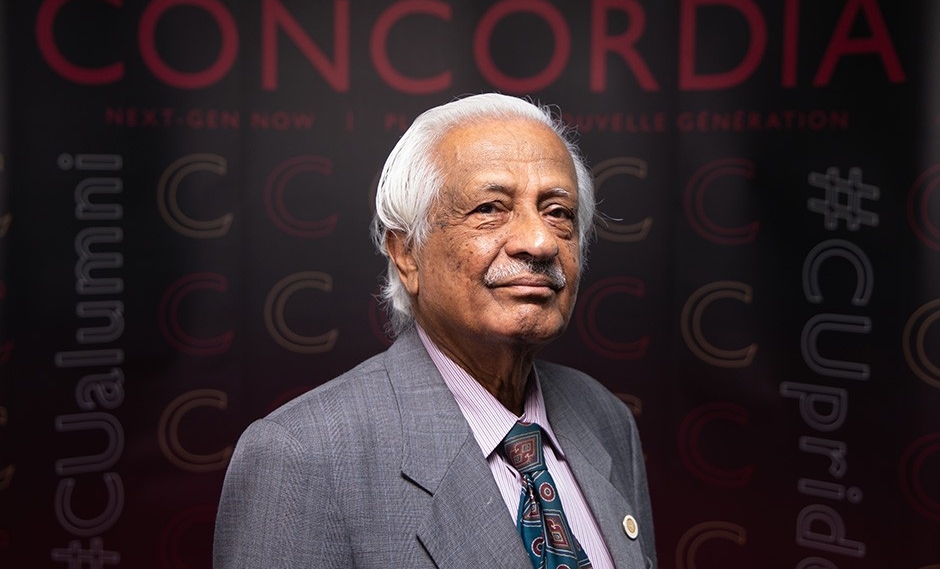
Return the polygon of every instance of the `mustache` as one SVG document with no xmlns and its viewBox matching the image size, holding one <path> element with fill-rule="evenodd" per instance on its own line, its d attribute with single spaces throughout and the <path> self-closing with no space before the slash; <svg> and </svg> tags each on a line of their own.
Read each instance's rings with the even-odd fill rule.
<svg viewBox="0 0 940 569">
<path fill-rule="evenodd" d="M 526 259 L 510 258 L 503 263 L 491 265 L 483 277 L 484 284 L 489 287 L 494 287 L 508 282 L 521 275 L 537 275 L 547 278 L 549 286 L 555 290 L 560 290 L 566 286 L 567 280 L 561 268 L 554 259 Z"/>
</svg>

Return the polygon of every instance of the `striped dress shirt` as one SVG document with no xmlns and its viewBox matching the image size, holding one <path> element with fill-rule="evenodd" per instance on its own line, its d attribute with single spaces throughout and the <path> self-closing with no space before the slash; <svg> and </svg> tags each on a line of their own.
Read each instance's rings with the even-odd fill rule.
<svg viewBox="0 0 940 569">
<path fill-rule="evenodd" d="M 455 399 L 487 461 L 510 515 L 515 523 L 523 487 L 521 475 L 496 451 L 503 439 L 516 422 L 520 420 L 539 424 L 546 433 L 549 445 L 545 445 L 544 454 L 547 468 L 555 483 L 570 527 L 590 560 L 594 569 L 614 569 L 614 565 L 595 520 L 565 459 L 563 450 L 556 439 L 548 420 L 538 378 L 534 369 L 528 383 L 522 418 L 518 417 L 504 406 L 478 382 L 442 352 L 419 326 L 418 330 L 420 338 Z"/>
</svg>

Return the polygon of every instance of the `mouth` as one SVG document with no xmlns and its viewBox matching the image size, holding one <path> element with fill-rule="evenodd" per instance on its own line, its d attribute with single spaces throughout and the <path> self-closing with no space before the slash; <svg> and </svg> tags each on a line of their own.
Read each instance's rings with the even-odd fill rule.
<svg viewBox="0 0 940 569">
<path fill-rule="evenodd" d="M 564 288 L 564 284 L 545 276 L 535 275 L 522 275 L 503 281 L 489 284 L 490 288 L 511 288 L 521 290 L 530 290 L 533 292 L 543 292 L 549 290 L 553 292 L 557 292 Z"/>
</svg>

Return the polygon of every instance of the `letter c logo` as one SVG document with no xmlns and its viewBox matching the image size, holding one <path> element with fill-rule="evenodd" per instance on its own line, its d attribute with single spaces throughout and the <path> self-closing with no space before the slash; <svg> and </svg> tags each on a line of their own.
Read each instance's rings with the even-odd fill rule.
<svg viewBox="0 0 940 569">
<path fill-rule="evenodd" d="M 748 414 L 746 408 L 730 403 L 711 403 L 694 409 L 682 422 L 679 432 L 679 453 L 686 467 L 697 477 L 710 484 L 723 487 L 741 487 L 748 483 L 754 471 L 754 467 L 750 465 L 739 469 L 721 469 L 710 464 L 703 456 L 699 443 L 700 436 L 707 425 L 717 421 L 729 421 L 742 426 L 747 426 Z"/>
<path fill-rule="evenodd" d="M 193 543 L 211 543 L 216 512 L 216 507 L 207 505 L 197 505 L 182 511 L 169 521 L 161 533 L 158 546 L 163 569 L 190 569 L 193 565 L 187 562 L 187 556 L 182 554 L 187 553 Z"/>
<path fill-rule="evenodd" d="M 187 392 L 175 398 L 162 413 L 159 424 L 158 441 L 161 449 L 168 460 L 181 469 L 193 472 L 207 472 L 224 469 L 234 449 L 229 445 L 216 452 L 205 454 L 196 454 L 186 449 L 180 441 L 180 424 L 187 413 L 198 407 L 210 407 L 223 411 L 227 409 L 227 396 L 225 392 L 211 389 L 202 389 Z"/>
<path fill-rule="evenodd" d="M 757 220 L 738 227 L 721 226 L 708 216 L 705 206 L 705 193 L 720 178 L 732 176 L 749 179 L 754 177 L 754 164 L 749 160 L 730 158 L 712 162 L 699 169 L 689 181 L 684 194 L 684 207 L 687 218 L 694 231 L 707 240 L 722 245 L 739 245 L 753 242 L 756 239 L 760 224 Z"/>
<path fill-rule="evenodd" d="M 924 473 L 928 464 L 936 464 L 935 460 L 927 460 L 931 455 L 940 457 L 940 432 L 924 436 L 914 441 L 904 452 L 901 458 L 899 475 L 903 493 L 909 504 L 925 517 L 934 521 L 940 521 L 940 496 L 935 497 L 929 496 L 928 489 L 937 478 L 940 472 Z"/>
<path fill-rule="evenodd" d="M 290 329 L 286 320 L 286 305 L 290 298 L 297 292 L 303 289 L 313 289 L 328 293 L 332 291 L 332 278 L 326 273 L 307 271 L 294 274 L 284 278 L 275 285 L 268 296 L 265 305 L 264 314 L 266 326 L 273 339 L 283 347 L 293 352 L 310 354 L 327 352 L 333 348 L 339 334 L 338 330 L 334 328 L 320 335 L 308 336 L 299 334 Z"/>
<path fill-rule="evenodd" d="M 701 360 L 717 367 L 730 368 L 743 368 L 751 365 L 757 350 L 757 343 L 752 343 L 740 349 L 724 349 L 714 346 L 705 336 L 702 323 L 705 311 L 714 302 L 721 299 L 734 299 L 749 305 L 754 297 L 752 289 L 749 284 L 733 281 L 720 281 L 703 286 L 693 293 L 683 307 L 681 318 L 681 332 L 687 346 Z"/>
<path fill-rule="evenodd" d="M 676 563 L 677 569 L 696 569 L 697 565 L 696 560 L 699 548 L 706 542 L 716 538 L 730 541 L 741 547 L 746 543 L 746 532 L 744 528 L 738 525 L 727 522 L 717 521 L 707 521 L 694 526 L 684 533 L 677 544 L 676 553 Z"/>
<path fill-rule="evenodd" d="M 15 464 L 11 464 L 0 469 L 0 491 L 6 490 L 11 484 L 15 470 Z M 8 413 L 5 407 L 0 406 L 0 427 L 6 426 L 8 421 Z"/>
<path fill-rule="evenodd" d="M 936 207 L 931 207 L 931 201 L 938 205 L 937 189 L 940 184 L 940 165 L 935 165 L 924 172 L 915 182 L 909 193 L 907 207 L 908 223 L 920 241 L 927 246 L 936 251 L 940 251 L 940 229 L 936 223 L 930 219 L 930 213 L 938 211 Z"/>
<path fill-rule="evenodd" d="M 288 183 L 299 174 L 306 172 L 312 172 L 328 176 L 332 174 L 332 161 L 325 157 L 312 155 L 294 157 L 278 165 L 268 177 L 264 192 L 264 200 L 268 216 L 276 226 L 284 232 L 295 237 L 312 238 L 327 236 L 333 233 L 339 219 L 339 214 L 333 213 L 320 220 L 303 220 L 295 216 L 288 210 L 285 199 L 285 190 Z"/>
<path fill-rule="evenodd" d="M 586 345 L 601 356 L 615 360 L 636 360 L 645 356 L 650 342 L 649 335 L 644 335 L 636 340 L 627 342 L 611 340 L 600 331 L 597 315 L 601 313 L 600 305 L 608 296 L 619 294 L 640 298 L 645 295 L 645 286 L 642 280 L 632 277 L 612 277 L 596 282 L 582 295 L 577 320 L 578 331 Z"/>
<path fill-rule="evenodd" d="M 180 185 L 186 177 L 196 172 L 207 172 L 222 176 L 227 173 L 227 163 L 224 157 L 211 154 L 191 154 L 178 159 L 169 165 L 162 175 L 157 187 L 157 200 L 160 213 L 168 225 L 175 231 L 186 236 L 196 238 L 217 238 L 227 234 L 235 216 L 230 212 L 209 220 L 197 220 L 190 217 L 180 207 L 178 197 Z"/>
<path fill-rule="evenodd" d="M 638 158 L 623 157 L 605 160 L 594 167 L 596 194 L 600 195 L 600 190 L 607 181 L 616 176 L 627 175 L 640 179 L 645 179 L 647 175 L 647 161 Z M 627 223 L 610 220 L 595 224 L 596 231 L 601 238 L 614 242 L 637 242 L 645 240 L 653 223 L 653 218 L 648 216 L 637 222 Z"/>
<path fill-rule="evenodd" d="M 940 365 L 931 361 L 930 356 L 931 351 L 927 347 L 927 334 L 929 329 L 940 320 L 940 298 L 927 303 L 915 311 L 909 319 L 905 327 L 903 334 L 902 350 L 909 367 L 921 380 L 935 388 L 940 388 Z"/>
<path fill-rule="evenodd" d="M 12 340 L 9 340 L 0 344 L 0 365 L 7 363 L 12 353 L 14 344 Z M 0 279 L 0 300 L 6 300 L 6 282 Z M 5 422 L 0 422 L 1 427 L 4 423 Z"/>
<path fill-rule="evenodd" d="M 228 351 L 234 338 L 234 332 L 229 330 L 213 337 L 206 338 L 193 336 L 184 330 L 180 322 L 181 305 L 185 298 L 198 290 L 207 290 L 223 293 L 227 291 L 228 284 L 225 276 L 214 273 L 195 273 L 184 277 L 172 284 L 164 294 L 161 300 L 158 315 L 159 326 L 168 342 L 183 353 L 200 356 L 215 355 Z"/>
</svg>

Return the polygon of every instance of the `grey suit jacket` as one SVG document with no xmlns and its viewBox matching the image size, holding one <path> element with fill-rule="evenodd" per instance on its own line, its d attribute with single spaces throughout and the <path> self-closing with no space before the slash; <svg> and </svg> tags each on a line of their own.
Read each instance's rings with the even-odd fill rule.
<svg viewBox="0 0 940 569">
<path fill-rule="evenodd" d="M 532 567 L 484 457 L 456 403 L 414 330 L 401 335 L 391 348 L 253 423 L 240 438 L 225 478 L 215 526 L 214 569 L 415 568 L 459 569 L 480 567 L 522 569 Z M 536 362 L 549 419 L 618 569 L 655 567 L 653 527 L 642 454 L 633 418 L 626 406 L 593 379 L 568 367 Z M 626 514 L 634 515 L 640 531 L 638 538 L 630 540 L 621 524 Z"/>
</svg>

